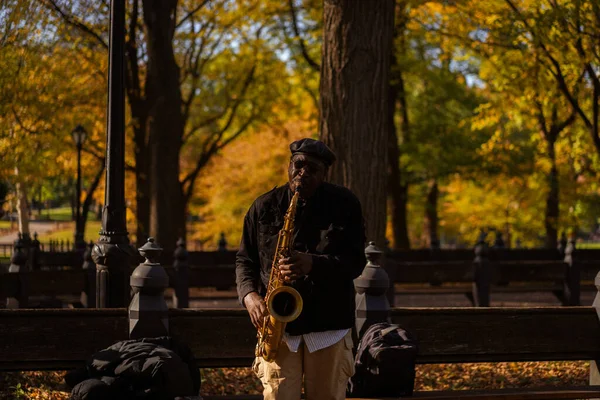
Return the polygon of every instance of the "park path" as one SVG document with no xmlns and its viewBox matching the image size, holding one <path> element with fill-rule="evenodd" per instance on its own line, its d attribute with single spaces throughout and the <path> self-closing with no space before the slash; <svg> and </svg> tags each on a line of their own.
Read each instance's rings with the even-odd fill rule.
<svg viewBox="0 0 600 400">
<path fill-rule="evenodd" d="M 40 235 L 45 234 L 57 229 L 57 222 L 53 221 L 31 221 L 29 224 L 29 228 L 32 236 L 35 231 Z M 11 232 L 13 233 L 0 236 L 0 244 L 13 244 L 17 240 L 18 236 L 18 231 Z"/>
</svg>

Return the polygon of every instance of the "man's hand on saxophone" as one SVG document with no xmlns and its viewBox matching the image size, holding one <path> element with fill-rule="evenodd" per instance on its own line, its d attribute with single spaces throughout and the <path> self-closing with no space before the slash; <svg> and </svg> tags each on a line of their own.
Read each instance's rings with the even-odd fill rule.
<svg viewBox="0 0 600 400">
<path fill-rule="evenodd" d="M 291 257 L 281 258 L 279 262 L 279 267 L 281 275 L 286 282 L 291 282 L 301 278 L 309 273 L 312 269 L 313 260 L 311 254 L 294 251 Z"/>
<path fill-rule="evenodd" d="M 250 316 L 252 322 L 256 329 L 259 329 L 263 324 L 264 318 L 268 315 L 268 311 L 264 299 L 256 292 L 250 292 L 244 298 L 244 304 Z"/>
</svg>

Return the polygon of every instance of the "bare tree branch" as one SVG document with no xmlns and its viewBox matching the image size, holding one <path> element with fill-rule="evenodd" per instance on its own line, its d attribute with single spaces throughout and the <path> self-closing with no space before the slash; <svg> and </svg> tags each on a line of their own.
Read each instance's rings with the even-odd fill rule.
<svg viewBox="0 0 600 400">
<path fill-rule="evenodd" d="M 136 40 L 137 30 L 137 23 L 139 12 L 139 4 L 138 0 L 133 0 L 133 4 L 131 17 L 129 25 L 128 39 L 125 44 L 126 48 L 127 65 L 126 82 L 126 89 L 128 93 L 129 100 L 133 107 L 137 107 L 142 100 L 142 94 L 137 53 L 137 44 Z"/>
<path fill-rule="evenodd" d="M 545 116 L 542 103 L 537 99 L 534 101 L 535 107 L 536 105 L 537 112 L 536 112 L 540 128 L 545 140 L 549 142 L 550 136 L 550 135 Z"/>
<path fill-rule="evenodd" d="M 314 71 L 320 71 L 320 65 L 310 57 L 303 38 L 301 36 L 298 25 L 297 17 L 294 5 L 293 0 L 289 0 L 288 2 L 291 16 L 294 33 L 299 43 L 303 57 L 309 65 Z"/>
<path fill-rule="evenodd" d="M 196 179 L 200 171 L 208 162 L 213 155 L 245 131 L 250 124 L 256 117 L 254 114 L 244 123 L 232 137 L 219 144 L 225 133 L 231 125 L 237 113 L 237 109 L 243 100 L 246 93 L 253 79 L 256 68 L 255 63 L 250 70 L 245 80 L 239 95 L 231 109 L 229 119 L 220 130 L 206 139 L 202 146 L 202 150 L 195 168 L 182 180 L 182 187 L 188 184 L 185 196 L 186 200 L 191 196 Z"/>
<path fill-rule="evenodd" d="M 464 42 L 470 44 L 471 46 L 476 45 L 483 45 L 491 47 L 505 48 L 511 50 L 522 50 L 522 48 L 516 45 L 493 41 L 488 38 L 484 41 L 479 40 L 466 36 L 464 36 L 435 28 L 431 28 L 423 22 L 417 19 L 414 20 L 426 31 L 429 32 L 434 32 L 439 34 L 443 36 L 455 39 L 459 39 Z M 475 48 L 471 47 L 472 50 L 476 50 Z"/>
<path fill-rule="evenodd" d="M 205 119 L 192 127 L 182 140 L 182 143 L 186 143 L 189 138 L 193 136 L 201 129 L 214 123 L 223 117 L 227 112 L 229 106 L 224 107 L 222 111 L 210 117 Z"/>
<path fill-rule="evenodd" d="M 85 148 L 82 148 L 82 151 L 92 156 L 98 160 L 105 161 L 105 157 L 102 154 L 97 147 L 95 143 L 91 142 L 93 143 L 87 143 Z"/>
<path fill-rule="evenodd" d="M 97 172 L 91 184 L 88 189 L 86 197 L 84 201 L 83 208 L 84 210 L 89 207 L 93 198 L 93 194 L 99 184 L 104 172 L 105 168 L 105 160 L 103 157 L 100 161 L 101 168 Z"/>
<path fill-rule="evenodd" d="M 219 141 L 214 141 L 207 152 L 206 152 L 201 155 L 195 168 L 184 180 L 181 185 L 187 184 L 184 194 L 186 201 L 193 195 L 195 184 L 200 171 L 207 164 L 211 157 L 230 143 L 239 137 L 242 133 L 246 131 L 251 124 L 255 121 L 257 114 L 252 114 L 238 129 L 236 132 L 224 141 L 219 144 Z"/>
<path fill-rule="evenodd" d="M 198 50 L 191 54 L 191 55 L 186 75 L 191 75 L 192 77 L 189 93 L 187 98 L 182 100 L 183 106 L 183 112 L 184 120 L 187 121 L 192 103 L 196 96 L 196 91 L 205 66 L 209 59 L 211 59 L 214 52 L 224 37 L 224 33 L 221 34 L 213 44 L 205 57 L 202 57 L 208 39 L 216 27 L 216 25 L 211 21 L 207 33 L 203 37 Z M 204 59 L 201 64 L 200 61 L 201 59 Z"/>
<path fill-rule="evenodd" d="M 587 72 L 588 76 L 591 81 L 593 86 L 592 107 L 592 124 L 594 136 L 598 136 L 599 130 L 599 109 L 600 87 L 600 78 L 596 74 L 594 67 L 587 61 L 587 56 L 583 47 L 581 38 L 578 38 L 576 42 L 576 48 L 585 67 L 585 71 Z"/>
<path fill-rule="evenodd" d="M 251 124 L 257 119 L 258 115 L 253 113 L 247 120 L 245 123 L 240 126 L 236 132 L 221 143 L 218 147 L 219 150 L 224 148 L 225 147 L 230 143 L 239 137 L 242 133 L 246 131 Z"/>
<path fill-rule="evenodd" d="M 191 18 L 199 11 L 208 3 L 212 0 L 203 0 L 199 5 L 189 12 L 175 25 L 175 29 L 177 29 L 183 25 L 187 20 Z"/>
<path fill-rule="evenodd" d="M 530 25 L 528 21 L 514 4 L 512 0 L 504 0 L 509 6 L 520 18 L 530 33 L 555 68 L 549 70 L 557 81 L 560 89 L 580 116 L 590 133 L 594 144 L 597 151 L 600 152 L 600 138 L 598 135 L 598 119 L 599 115 L 598 104 L 598 100 L 600 96 L 600 86 L 594 81 L 593 117 L 593 121 L 590 120 L 579 104 L 578 100 L 574 97 L 572 92 L 568 86 L 559 62 L 552 55 L 545 44 Z M 589 63 L 585 63 L 584 69 L 590 75 L 589 67 Z M 592 69 L 593 76 L 590 79 L 598 78 Z"/>
<path fill-rule="evenodd" d="M 230 116 L 224 127 L 220 130 L 219 135 L 221 136 L 228 130 L 232 122 L 236 115 L 237 110 L 243 101 L 246 93 L 254 77 L 254 74 L 256 70 L 256 64 L 254 64 L 250 70 L 246 78 L 236 101 L 231 109 Z"/>
<path fill-rule="evenodd" d="M 62 10 L 55 0 L 42 0 L 48 8 L 53 9 L 59 14 L 66 23 L 74 27 L 95 39 L 100 45 L 106 49 L 108 49 L 108 45 L 100 35 L 94 31 L 88 26 L 82 22 L 72 15 L 68 14 Z"/>
<path fill-rule="evenodd" d="M 21 119 L 14 105 L 11 105 L 11 110 L 16 121 L 19 127 L 24 130 L 28 133 L 31 134 L 35 134 L 33 135 L 40 133 L 37 130 L 27 127 Z M 43 120 L 40 118 L 38 118 L 38 122 L 39 121 Z"/>
<path fill-rule="evenodd" d="M 243 85 L 232 106 L 231 107 L 227 106 L 223 112 L 202 122 L 196 126 L 182 139 L 182 143 L 184 143 L 195 133 L 202 127 L 209 125 L 219 119 L 226 114 L 228 109 L 230 109 L 228 119 L 224 126 L 217 135 L 219 136 L 217 140 L 228 130 L 236 115 L 238 108 L 243 101 L 246 93 L 254 77 L 254 74 L 256 70 L 256 64 L 254 64 L 245 79 Z"/>
<path fill-rule="evenodd" d="M 567 127 L 574 123 L 577 115 L 576 111 L 573 109 L 571 113 L 568 118 L 563 121 L 563 122 L 556 125 L 557 134 L 561 132 Z"/>
</svg>

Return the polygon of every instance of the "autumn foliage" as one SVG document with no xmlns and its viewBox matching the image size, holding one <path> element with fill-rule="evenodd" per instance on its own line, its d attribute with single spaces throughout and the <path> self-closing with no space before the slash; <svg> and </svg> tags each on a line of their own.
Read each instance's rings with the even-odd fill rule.
<svg viewBox="0 0 600 400">
<path fill-rule="evenodd" d="M 415 390 L 457 390 L 530 387 L 575 386 L 587 385 L 589 362 L 525 362 L 518 363 L 419 365 L 416 372 Z M 0 373 L 0 399 L 68 400 L 69 394 L 62 381 L 63 371 L 56 372 L 36 372 Z M 231 368 L 227 369 L 201 369 L 202 383 L 201 394 L 207 395 L 260 394 L 262 389 L 259 381 L 253 374 L 250 368 Z"/>
<path fill-rule="evenodd" d="M 584 238 L 596 229 L 599 199 L 598 175 L 600 79 L 598 75 L 598 6 L 596 2 L 533 0 L 507 0 L 444 2 L 396 1 L 393 61 L 390 79 L 396 136 L 398 180 L 407 197 L 396 205 L 404 209 L 408 218 L 401 223 L 389 216 L 387 236 L 393 247 L 397 242 L 392 225 L 402 223 L 412 247 L 428 246 L 435 235 L 446 246 L 471 246 L 480 229 L 501 232 L 510 246 L 551 246 L 562 232 L 575 232 Z M 221 231 L 226 233 L 233 248 L 238 240 L 242 217 L 253 197 L 285 181 L 286 147 L 292 139 L 319 135 L 319 72 L 321 56 L 323 10 L 321 2 L 313 0 L 274 2 L 251 1 L 241 8 L 237 2 L 181 0 L 172 11 L 176 19 L 172 40 L 172 54 L 179 70 L 180 120 L 169 125 L 181 130 L 165 134 L 163 149 L 176 145 L 175 158 L 159 158 L 157 168 L 149 170 L 156 98 L 150 97 L 148 68 L 156 63 L 145 50 L 156 40 L 143 17 L 155 11 L 151 2 L 128 1 L 127 184 L 128 221 L 133 237 L 149 234 L 150 202 L 181 198 L 180 207 L 160 207 L 161 221 L 188 220 L 187 238 L 210 249 Z M 104 167 L 108 3 L 55 1 L 9 0 L 0 5 L 0 20 L 6 28 L 0 35 L 0 179 L 23 188 L 26 199 L 53 199 L 62 188 L 72 188 L 76 166 L 75 148 L 69 133 L 79 123 L 89 132 L 83 154 L 84 198 L 92 196 L 97 204 L 103 202 L 103 182 L 94 192 L 92 183 Z M 170 176 L 172 193 L 153 193 L 148 186 L 153 174 L 162 174 L 175 162 L 180 176 Z"/>
</svg>

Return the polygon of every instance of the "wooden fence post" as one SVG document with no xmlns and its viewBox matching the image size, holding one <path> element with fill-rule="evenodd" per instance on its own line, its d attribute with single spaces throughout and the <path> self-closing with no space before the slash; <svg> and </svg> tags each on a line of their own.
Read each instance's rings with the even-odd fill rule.
<svg viewBox="0 0 600 400">
<path fill-rule="evenodd" d="M 495 239 L 493 244 L 493 248 L 499 249 L 503 249 L 505 248 L 505 244 L 502 236 L 502 232 L 501 232 L 497 230 L 495 232 Z"/>
<path fill-rule="evenodd" d="M 173 300 L 173 308 L 189 308 L 189 271 L 188 258 L 189 254 L 186 248 L 186 243 L 181 237 L 177 242 L 177 246 L 174 255 L 174 264 L 175 276 Z"/>
<path fill-rule="evenodd" d="M 392 260 L 392 251 L 389 245 L 389 241 L 386 240 L 386 244 L 384 249 L 382 265 L 384 269 L 388 276 L 389 282 L 388 291 L 387 289 L 386 296 L 390 307 L 394 307 L 395 303 L 395 285 L 396 275 L 399 271 L 398 270 L 398 266 L 396 262 Z"/>
<path fill-rule="evenodd" d="M 440 261 L 441 259 L 441 249 L 439 245 L 435 246 L 436 242 L 432 242 L 430 247 L 429 250 L 429 257 L 430 261 Z M 439 277 L 434 275 L 429 277 L 429 284 L 436 287 L 440 286 L 444 283 L 443 282 Z"/>
<path fill-rule="evenodd" d="M 227 251 L 227 245 L 228 243 L 225 237 L 225 233 L 223 232 L 220 233 L 220 238 L 218 242 L 218 251 L 224 252 Z"/>
<path fill-rule="evenodd" d="M 368 261 L 366 266 L 360 276 L 354 280 L 354 284 L 356 291 L 356 339 L 359 339 L 369 326 L 375 323 L 382 322 L 390 322 L 389 312 L 390 308 L 386 293 L 389 287 L 389 278 L 386 272 L 380 265 L 381 258 L 383 253 L 373 242 L 369 242 L 369 246 L 365 249 L 365 254 Z"/>
<path fill-rule="evenodd" d="M 565 278 L 563 282 L 563 305 L 568 306 L 580 306 L 580 265 L 577 261 L 576 253 L 576 245 L 575 238 L 571 238 L 568 243 L 565 249 L 564 261 L 565 265 Z"/>
<path fill-rule="evenodd" d="M 80 300 L 84 308 L 96 308 L 96 265 L 93 260 L 92 256 L 93 242 L 89 242 L 83 255 L 83 263 L 82 268 L 84 271 L 84 287 L 80 297 Z"/>
<path fill-rule="evenodd" d="M 474 307 L 489 307 L 490 303 L 491 267 L 488 255 L 488 249 L 484 235 L 480 235 L 478 242 L 475 247 L 475 258 L 473 263 L 474 269 L 474 279 L 472 289 Z"/>
<path fill-rule="evenodd" d="M 26 254 L 23 250 L 23 245 L 22 234 L 19 232 L 17 241 L 15 243 L 14 252 L 11 258 L 11 265 L 9 266 L 8 273 L 15 273 L 19 274 L 19 287 L 17 293 L 16 298 L 7 298 L 6 303 L 6 308 L 12 309 L 25 308 L 28 306 L 29 289 L 27 268 L 28 258 Z"/>
<path fill-rule="evenodd" d="M 138 250 L 146 260 L 134 270 L 130 278 L 131 287 L 134 294 L 128 310 L 129 320 L 129 335 L 132 340 L 145 337 L 154 337 L 169 335 L 168 308 L 164 298 L 164 292 L 169 283 L 169 278 L 159 260 L 162 249 L 154 242 L 154 238 L 149 238 L 147 243 Z"/>
<path fill-rule="evenodd" d="M 22 233 L 21 240 L 21 244 L 23 253 L 26 255 L 27 259 L 26 266 L 27 270 L 31 270 L 32 269 L 31 260 L 31 248 L 32 240 L 29 233 Z"/>
<path fill-rule="evenodd" d="M 558 243 L 557 248 L 562 258 L 563 257 L 565 256 L 565 252 L 568 242 L 567 237 L 565 232 L 564 231 L 561 233 L 561 237 Z"/>
<path fill-rule="evenodd" d="M 38 239 L 38 235 L 36 231 L 34 234 L 34 238 L 31 244 L 30 254 L 31 266 L 30 270 L 34 271 L 40 269 L 39 257 L 40 253 L 40 243 Z"/>
</svg>

